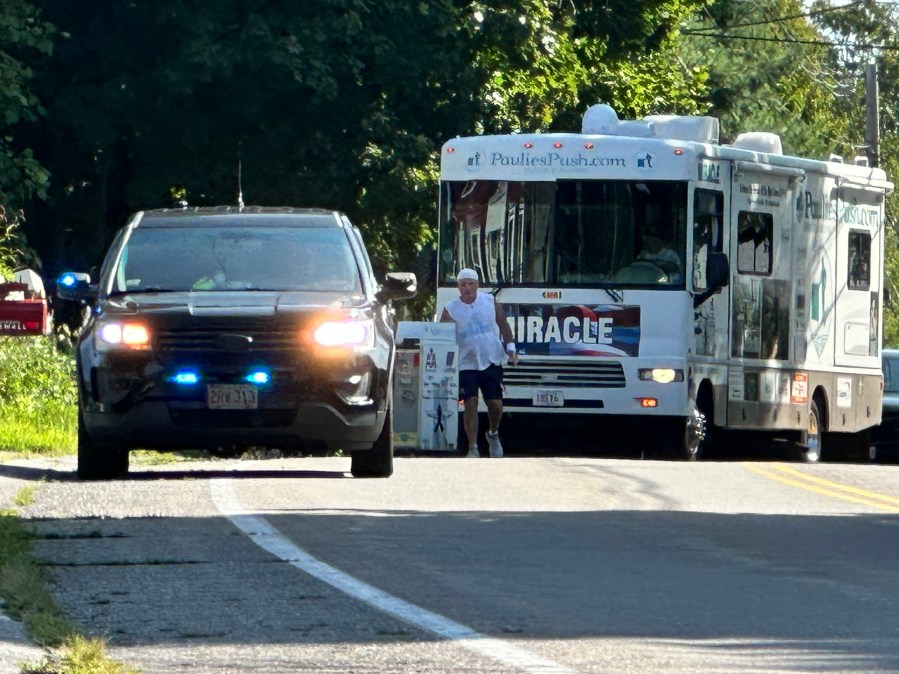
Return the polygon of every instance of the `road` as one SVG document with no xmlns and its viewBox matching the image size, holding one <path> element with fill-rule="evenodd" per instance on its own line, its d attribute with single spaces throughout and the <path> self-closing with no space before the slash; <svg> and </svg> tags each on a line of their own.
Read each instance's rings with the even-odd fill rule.
<svg viewBox="0 0 899 674">
<path fill-rule="evenodd" d="M 128 481 L 81 483 L 72 478 L 73 459 L 0 466 L 0 477 L 38 483 L 33 505 L 20 510 L 42 533 L 36 551 L 52 573 L 54 593 L 84 631 L 110 639 L 110 654 L 151 674 L 244 672 L 673 672 L 899 672 L 899 465 L 810 464 L 747 460 L 690 463 L 583 456 L 509 456 L 503 460 L 399 456 L 391 480 L 351 479 L 348 459 L 312 457 L 263 461 L 198 462 L 136 467 Z"/>
</svg>

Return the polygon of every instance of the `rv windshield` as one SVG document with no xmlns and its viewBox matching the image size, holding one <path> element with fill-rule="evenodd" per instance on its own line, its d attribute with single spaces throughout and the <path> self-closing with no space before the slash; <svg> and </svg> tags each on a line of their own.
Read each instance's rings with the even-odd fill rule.
<svg viewBox="0 0 899 674">
<path fill-rule="evenodd" d="M 484 283 L 492 285 L 638 287 L 684 287 L 684 265 L 686 244 L 687 182 L 600 180 L 560 180 L 556 182 L 450 181 L 441 183 L 439 274 L 442 283 L 453 283 L 457 270 L 467 266 L 478 270 Z"/>
</svg>

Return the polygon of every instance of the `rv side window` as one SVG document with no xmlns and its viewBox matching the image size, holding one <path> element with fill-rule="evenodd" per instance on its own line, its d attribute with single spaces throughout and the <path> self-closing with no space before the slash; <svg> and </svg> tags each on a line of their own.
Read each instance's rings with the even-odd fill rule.
<svg viewBox="0 0 899 674">
<path fill-rule="evenodd" d="M 770 213 L 748 212 L 739 212 L 738 221 L 738 242 L 737 267 L 739 272 L 753 274 L 766 275 L 770 273 L 772 266 L 773 217 Z"/>
<path fill-rule="evenodd" d="M 868 231 L 849 231 L 848 242 L 848 287 L 852 290 L 870 290 L 871 235 Z"/>
</svg>

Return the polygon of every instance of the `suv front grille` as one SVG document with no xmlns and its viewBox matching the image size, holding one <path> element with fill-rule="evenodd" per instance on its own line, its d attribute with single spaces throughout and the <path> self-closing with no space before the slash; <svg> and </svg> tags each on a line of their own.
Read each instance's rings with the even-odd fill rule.
<svg viewBox="0 0 899 674">
<path fill-rule="evenodd" d="M 245 353 L 284 353 L 297 351 L 299 332 L 297 325 L 277 324 L 268 319 L 263 321 L 226 321 L 204 322 L 200 325 L 159 330 L 157 348 L 162 354 L 183 353 L 198 354 L 227 351 L 227 336 L 252 338 L 245 347 L 238 349 Z"/>
<path fill-rule="evenodd" d="M 517 366 L 503 368 L 503 381 L 508 386 L 521 386 L 550 387 L 563 389 L 570 388 L 621 388 L 625 386 L 625 378 L 621 362 L 615 361 L 561 362 L 557 360 L 529 360 L 520 360 Z"/>
</svg>

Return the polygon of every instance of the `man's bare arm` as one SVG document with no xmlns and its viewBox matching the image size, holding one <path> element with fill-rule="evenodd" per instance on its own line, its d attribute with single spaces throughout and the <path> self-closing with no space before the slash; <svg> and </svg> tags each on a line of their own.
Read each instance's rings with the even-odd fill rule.
<svg viewBox="0 0 899 674">
<path fill-rule="evenodd" d="M 512 366 L 517 364 L 517 355 L 515 348 L 514 336 L 506 318 L 504 311 L 500 303 L 494 299 L 496 317 L 496 321 L 499 328 L 504 347 L 509 357 L 509 362 Z"/>
<path fill-rule="evenodd" d="M 509 325 L 503 309 L 500 303 L 494 300 L 496 320 L 496 322 L 499 328 L 502 340 L 504 345 L 515 342 L 512 331 Z"/>
</svg>

